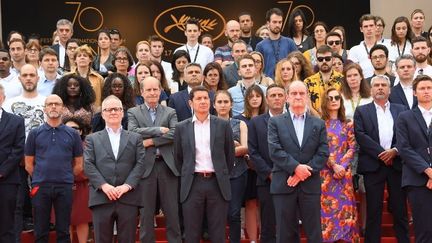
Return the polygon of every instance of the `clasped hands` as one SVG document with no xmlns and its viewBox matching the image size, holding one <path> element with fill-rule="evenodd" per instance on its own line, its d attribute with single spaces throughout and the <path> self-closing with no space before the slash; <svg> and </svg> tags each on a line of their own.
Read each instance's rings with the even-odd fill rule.
<svg viewBox="0 0 432 243">
<path fill-rule="evenodd" d="M 298 183 L 305 180 L 312 175 L 311 171 L 313 170 L 312 167 L 309 166 L 305 164 L 299 164 L 295 169 L 294 174 L 287 179 L 287 185 L 291 187 L 295 187 Z"/>
<path fill-rule="evenodd" d="M 102 191 L 106 194 L 109 199 L 109 200 L 113 201 L 118 199 L 124 194 L 130 190 L 130 186 L 129 186 L 125 184 L 115 187 L 107 183 L 106 183 L 101 186 Z"/>
<path fill-rule="evenodd" d="M 386 166 L 391 166 L 393 162 L 393 160 L 397 155 L 397 150 L 393 148 L 389 149 L 388 149 L 382 152 L 378 155 L 378 158 L 384 162 Z"/>
</svg>

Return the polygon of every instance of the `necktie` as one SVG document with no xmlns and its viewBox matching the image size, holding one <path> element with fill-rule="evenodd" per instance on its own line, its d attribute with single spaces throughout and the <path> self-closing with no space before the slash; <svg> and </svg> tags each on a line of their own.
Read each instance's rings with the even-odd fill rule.
<svg viewBox="0 0 432 243">
<path fill-rule="evenodd" d="M 156 118 L 156 109 L 152 108 L 150 108 L 149 111 L 153 124 L 154 123 Z"/>
</svg>

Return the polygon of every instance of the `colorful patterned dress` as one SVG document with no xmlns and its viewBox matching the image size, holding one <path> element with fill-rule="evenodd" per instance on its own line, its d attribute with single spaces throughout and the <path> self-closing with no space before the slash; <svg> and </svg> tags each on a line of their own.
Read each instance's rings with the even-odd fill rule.
<svg viewBox="0 0 432 243">
<path fill-rule="evenodd" d="M 357 224 L 358 215 L 356 208 L 356 203 L 352 181 L 351 168 L 351 163 L 354 157 L 355 149 L 356 145 L 355 140 L 353 125 L 352 123 L 341 122 L 340 120 L 327 120 L 326 124 L 330 156 L 324 169 L 320 172 L 322 193 L 321 198 L 321 215 L 323 242 L 333 242 L 339 240 L 349 242 L 360 242 Z M 336 163 L 343 166 L 346 170 L 345 177 L 341 179 L 335 179 L 333 176 L 334 172 L 331 166 Z"/>
</svg>

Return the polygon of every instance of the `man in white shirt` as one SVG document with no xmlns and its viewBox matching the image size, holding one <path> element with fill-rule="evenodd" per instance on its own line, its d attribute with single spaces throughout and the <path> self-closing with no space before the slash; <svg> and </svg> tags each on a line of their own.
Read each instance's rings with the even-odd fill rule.
<svg viewBox="0 0 432 243">
<path fill-rule="evenodd" d="M 201 29 L 200 24 L 197 19 L 191 19 L 186 22 L 185 35 L 187 39 L 186 44 L 176 49 L 175 52 L 178 50 L 185 50 L 189 54 L 192 63 L 200 63 L 202 71 L 208 63 L 213 62 L 214 58 L 213 51 L 209 48 L 198 43 L 201 33 Z"/>
<path fill-rule="evenodd" d="M 4 49 L 0 49 L 0 84 L 2 84 L 4 88 L 6 100 L 20 95 L 22 91 L 22 87 L 15 73 L 11 73 L 10 71 L 11 65 L 11 59 L 9 54 L 7 50 Z"/>
<path fill-rule="evenodd" d="M 164 43 L 162 39 L 158 36 L 157 35 L 154 35 L 150 36 L 148 41 L 150 44 L 150 48 L 151 60 L 159 62 L 162 66 L 164 70 L 165 76 L 168 81 L 171 83 L 173 70 L 172 71 L 171 63 L 162 60 L 162 56 L 164 51 Z"/>
<path fill-rule="evenodd" d="M 57 79 L 61 77 L 58 73 L 58 69 L 59 65 L 57 54 L 53 49 L 49 48 L 43 48 L 39 54 L 40 58 L 40 64 L 42 68 L 43 72 L 39 80 L 37 89 L 39 93 L 45 96 L 49 96 L 52 92 L 52 91 Z"/>
<path fill-rule="evenodd" d="M 59 36 L 59 43 L 55 45 L 54 44 L 51 48 L 55 50 L 58 55 L 58 58 L 60 67 L 64 67 L 64 63 L 66 59 L 66 43 L 71 37 L 72 39 L 73 31 L 73 23 L 66 19 L 61 19 L 57 21 L 56 28 L 57 35 Z"/>
<path fill-rule="evenodd" d="M 377 42 L 376 37 L 376 20 L 374 16 L 367 14 L 361 17 L 359 23 L 360 21 L 360 30 L 363 34 L 364 40 L 360 42 L 360 44 L 352 47 L 349 52 L 348 59 L 355 63 L 358 63 L 362 67 L 363 71 L 363 76 L 368 77 L 372 76 L 374 70 L 371 62 L 369 58 L 369 54 L 370 50 Z"/>
<path fill-rule="evenodd" d="M 396 63 L 396 71 L 400 80 L 398 84 L 391 89 L 391 93 L 389 99 L 391 103 L 395 103 L 404 105 L 409 109 L 413 108 L 417 106 L 417 98 L 413 94 L 412 82 L 413 82 L 416 67 L 416 63 L 415 58 L 408 54 L 405 54 L 397 58 Z"/>
<path fill-rule="evenodd" d="M 428 45 L 426 38 L 422 37 L 423 36 L 418 36 L 411 39 L 412 47 L 411 52 L 413 56 L 416 61 L 416 67 L 415 76 L 414 78 L 418 76 L 419 75 L 428 75 L 432 78 L 432 66 L 428 64 L 428 57 L 430 53 L 431 49 Z"/>
</svg>

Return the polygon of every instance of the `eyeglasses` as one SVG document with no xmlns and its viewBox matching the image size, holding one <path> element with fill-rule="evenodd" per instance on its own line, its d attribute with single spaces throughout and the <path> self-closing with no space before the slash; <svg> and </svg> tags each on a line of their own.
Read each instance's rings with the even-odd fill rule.
<svg viewBox="0 0 432 243">
<path fill-rule="evenodd" d="M 123 108 L 121 107 L 115 107 L 111 108 L 105 108 L 104 107 L 103 112 L 108 113 L 110 113 L 114 111 L 115 112 L 119 112 L 123 110 Z"/>
<path fill-rule="evenodd" d="M 262 61 L 257 59 L 253 61 L 255 62 L 253 63 L 258 64 L 262 64 Z"/>
<path fill-rule="evenodd" d="M 1 57 L 0 60 L 4 61 L 5 62 L 10 60 L 9 57 L 5 56 L 6 57 Z"/>
<path fill-rule="evenodd" d="M 323 57 L 317 57 L 318 62 L 323 62 L 324 61 L 328 62 L 332 60 L 332 56 L 327 56 Z"/>
<path fill-rule="evenodd" d="M 27 50 L 31 53 L 33 53 L 40 51 L 39 50 L 35 48 L 32 48 Z"/>
<path fill-rule="evenodd" d="M 381 59 L 382 60 L 386 58 L 386 56 L 384 55 L 380 55 L 376 56 L 372 56 L 371 58 L 372 60 L 376 60 Z"/>
<path fill-rule="evenodd" d="M 339 95 L 335 96 L 328 96 L 327 99 L 329 101 L 339 101 L 341 98 L 341 96 Z"/>
<path fill-rule="evenodd" d="M 128 58 L 126 57 L 119 57 L 115 59 L 117 61 L 124 62 L 128 61 Z"/>
<path fill-rule="evenodd" d="M 339 40 L 337 41 L 329 41 L 328 40 L 327 45 L 331 46 L 335 44 L 336 45 L 340 45 L 341 43 L 341 41 Z"/>
</svg>

